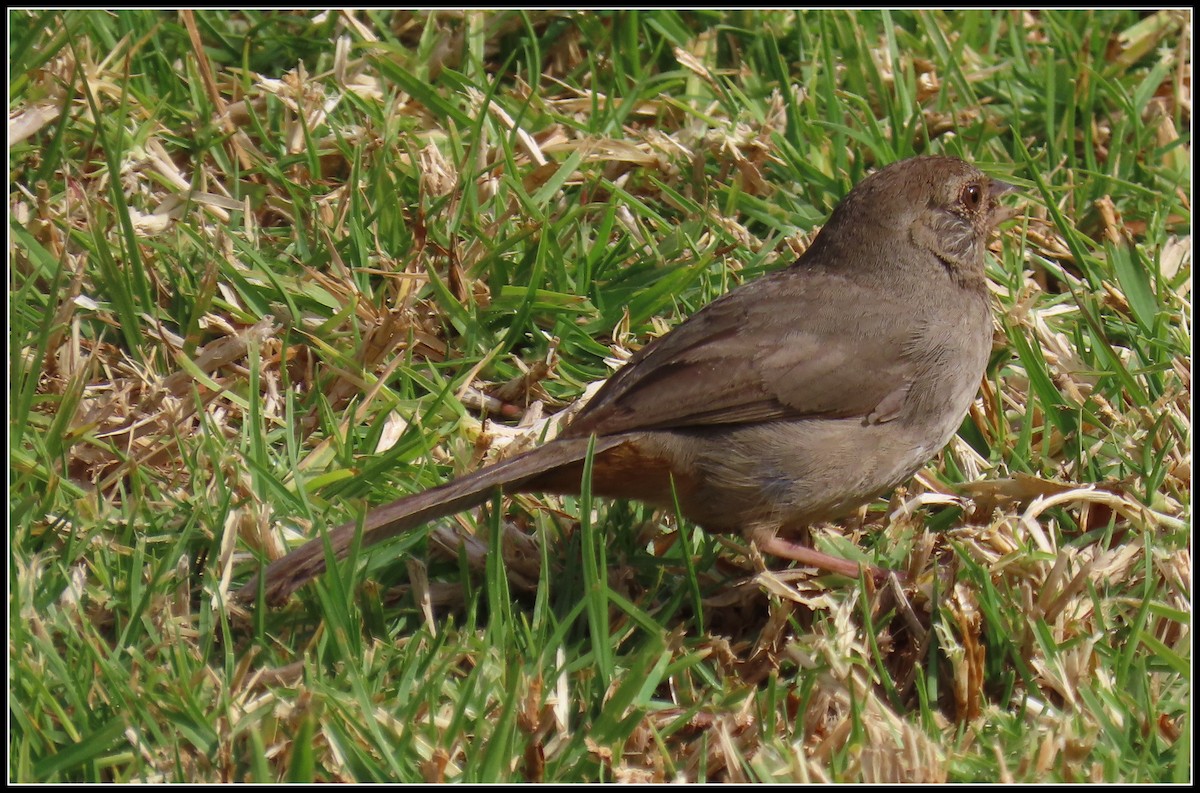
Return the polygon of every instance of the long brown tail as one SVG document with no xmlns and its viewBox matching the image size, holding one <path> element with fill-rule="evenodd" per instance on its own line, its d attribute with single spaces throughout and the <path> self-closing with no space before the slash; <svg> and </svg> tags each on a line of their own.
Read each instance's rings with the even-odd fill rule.
<svg viewBox="0 0 1200 793">
<path fill-rule="evenodd" d="M 554 441 L 512 458 L 463 476 L 444 485 L 400 499 L 370 512 L 364 521 L 360 548 L 365 548 L 440 517 L 458 512 L 483 503 L 499 488 L 510 492 L 519 490 L 522 484 L 544 473 L 586 459 L 589 438 L 573 438 Z M 280 604 L 293 592 L 326 570 L 325 539 L 316 537 L 285 556 L 273 562 L 236 591 L 235 598 L 243 602 L 256 600 L 260 575 L 265 577 L 263 586 L 266 603 Z M 340 560 L 346 556 L 358 532 L 357 521 L 351 521 L 329 532 L 328 539 L 334 558 Z M 622 437 L 611 437 L 596 439 L 595 455 L 622 443 Z"/>
</svg>

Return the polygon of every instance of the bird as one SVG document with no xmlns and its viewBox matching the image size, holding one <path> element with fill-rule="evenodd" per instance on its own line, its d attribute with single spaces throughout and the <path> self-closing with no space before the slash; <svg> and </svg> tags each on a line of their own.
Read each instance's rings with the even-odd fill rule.
<svg viewBox="0 0 1200 793">
<path fill-rule="evenodd" d="M 812 523 L 834 520 L 904 483 L 950 441 L 974 400 L 990 356 L 993 333 L 985 263 L 988 238 L 998 224 L 1017 213 L 999 201 L 1016 188 L 955 157 L 925 155 L 897 161 L 866 176 L 839 202 L 810 245 L 793 264 L 738 285 L 635 353 L 553 439 L 533 449 L 369 511 L 361 525 L 362 549 L 435 519 L 482 504 L 497 492 L 579 494 L 586 460 L 591 459 L 591 493 L 681 510 L 683 516 L 711 533 L 740 533 L 763 553 L 857 578 L 859 564 L 816 551 L 794 539 Z M 360 534 L 359 523 L 353 520 L 270 563 L 238 589 L 236 599 L 278 605 L 327 568 L 327 545 L 334 559 L 343 559 Z"/>
</svg>

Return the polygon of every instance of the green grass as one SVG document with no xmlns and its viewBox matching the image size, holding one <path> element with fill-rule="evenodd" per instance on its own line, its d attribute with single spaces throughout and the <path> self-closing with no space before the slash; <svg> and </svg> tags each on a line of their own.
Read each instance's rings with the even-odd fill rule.
<svg viewBox="0 0 1200 793">
<path fill-rule="evenodd" d="M 133 11 L 10 11 L 10 778 L 17 782 L 192 781 L 1190 781 L 1191 17 L 1187 12 L 198 12 Z M 925 151 L 959 155 L 1024 189 L 1026 214 L 1005 228 L 989 257 L 998 329 L 987 382 L 956 440 L 905 489 L 838 525 L 813 527 L 816 545 L 910 572 L 910 585 L 878 588 L 753 560 L 742 540 L 715 537 L 641 505 L 580 498 L 518 497 L 420 529 L 325 576 L 278 611 L 235 612 L 228 595 L 259 563 L 375 505 L 433 485 L 540 437 L 539 416 L 571 404 L 630 352 L 739 283 L 792 262 L 839 199 L 872 168 Z"/>
</svg>

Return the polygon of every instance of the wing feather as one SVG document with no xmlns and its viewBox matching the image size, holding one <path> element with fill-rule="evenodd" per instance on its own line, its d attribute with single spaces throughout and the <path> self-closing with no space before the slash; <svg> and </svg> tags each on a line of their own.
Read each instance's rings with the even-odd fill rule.
<svg viewBox="0 0 1200 793">
<path fill-rule="evenodd" d="M 878 295 L 835 273 L 815 269 L 799 279 L 785 270 L 757 279 L 714 301 L 668 334 L 647 345 L 610 379 L 564 432 L 568 436 L 756 422 L 809 417 L 870 417 L 890 395 L 908 390 L 916 365 L 905 354 L 908 341 L 914 336 L 916 322 L 902 304 L 904 295 Z M 860 307 L 852 317 L 837 309 L 848 305 Z M 837 301 L 820 301 L 819 295 L 837 293 Z"/>
</svg>

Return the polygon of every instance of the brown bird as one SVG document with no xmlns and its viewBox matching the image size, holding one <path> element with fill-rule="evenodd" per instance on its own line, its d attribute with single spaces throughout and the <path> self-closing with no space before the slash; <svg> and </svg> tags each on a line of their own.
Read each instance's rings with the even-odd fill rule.
<svg viewBox="0 0 1200 793">
<path fill-rule="evenodd" d="M 739 286 L 635 353 L 555 439 L 540 447 L 369 512 L 364 522 L 360 547 L 366 547 L 431 520 L 481 504 L 496 492 L 579 493 L 584 462 L 594 436 L 592 493 L 672 508 L 676 494 L 684 516 L 711 532 L 740 532 L 766 553 L 855 577 L 859 566 L 787 540 L 811 523 L 840 517 L 907 480 L 953 437 L 977 392 L 991 350 L 992 326 L 984 265 L 987 237 L 998 223 L 1016 213 L 997 204 L 1012 187 L 953 157 L 925 156 L 897 162 L 867 177 L 844 198 L 808 249 L 792 266 Z M 277 603 L 326 569 L 325 539 L 318 537 L 266 567 L 262 586 L 267 602 Z M 335 558 L 345 557 L 359 529 L 353 520 L 328 535 Z M 238 590 L 240 600 L 254 600 L 260 587 L 257 576 Z"/>
</svg>

